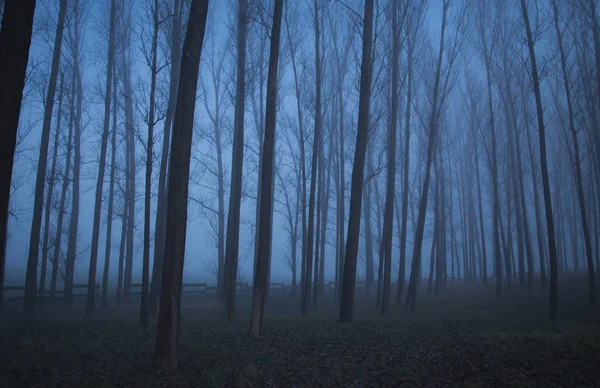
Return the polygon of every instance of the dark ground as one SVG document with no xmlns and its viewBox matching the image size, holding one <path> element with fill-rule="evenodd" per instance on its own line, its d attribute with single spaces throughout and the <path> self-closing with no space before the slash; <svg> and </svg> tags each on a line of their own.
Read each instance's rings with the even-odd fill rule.
<svg viewBox="0 0 600 388">
<path fill-rule="evenodd" d="M 211 387 L 377 387 L 388 386 L 433 387 L 600 387 L 600 307 L 588 304 L 586 275 L 581 274 L 559 279 L 559 323 L 554 326 L 547 324 L 548 297 L 536 285 L 530 295 L 524 290 L 513 289 L 499 300 L 495 300 L 493 284 L 483 291 L 480 286 L 451 286 L 437 299 L 421 294 L 417 314 L 411 314 L 403 307 L 394 306 L 388 317 L 380 318 L 374 308 L 372 299 L 359 298 L 355 311 L 355 323 L 337 324 L 337 308 L 333 301 L 326 301 L 306 319 L 299 316 L 299 303 L 274 292 L 268 303 L 263 336 L 259 341 L 247 337 L 249 296 L 242 296 L 239 323 L 234 327 L 227 327 L 225 317 L 213 296 L 187 300 L 182 315 L 183 331 L 179 371 L 173 374 L 153 371 L 150 366 L 155 338 L 155 323 L 147 330 L 138 329 L 138 311 L 136 306 L 120 311 L 110 309 L 91 318 L 83 318 L 83 309 L 40 314 L 34 324 L 26 325 L 18 315 L 0 318 L 0 387 L 163 387 L 180 386 Z"/>
</svg>

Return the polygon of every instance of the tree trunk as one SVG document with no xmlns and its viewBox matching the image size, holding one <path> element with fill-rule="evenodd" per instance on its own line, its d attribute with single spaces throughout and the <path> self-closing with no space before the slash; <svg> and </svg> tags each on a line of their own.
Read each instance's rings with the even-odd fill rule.
<svg viewBox="0 0 600 388">
<path fill-rule="evenodd" d="M 400 253 L 399 264 L 398 285 L 396 299 L 396 304 L 400 303 L 403 295 L 406 266 L 406 248 L 407 232 L 408 210 L 409 186 L 410 141 L 411 119 L 413 79 L 413 63 L 414 41 L 408 32 L 406 37 L 407 51 L 407 90 L 406 113 L 406 129 L 404 143 L 403 167 L 402 204 L 400 240 Z"/>
<path fill-rule="evenodd" d="M 429 192 L 431 170 L 431 166 L 435 149 L 438 129 L 438 108 L 440 88 L 440 81 L 445 43 L 445 33 L 447 14 L 449 3 L 445 1 L 443 7 L 441 33 L 440 44 L 436 68 L 433 97 L 429 127 L 425 173 L 418 209 L 418 217 L 415 232 L 415 237 L 411 273 L 410 288 L 406 303 L 410 303 L 410 311 L 414 312 L 416 308 L 417 284 L 418 286 L 421 259 L 421 255 L 425 222 Z"/>
<path fill-rule="evenodd" d="M 391 116 L 388 134 L 387 161 L 387 177 L 383 232 L 384 270 L 382 302 L 381 303 L 381 315 L 386 314 L 389 309 L 390 300 L 392 252 L 393 219 L 394 207 L 395 185 L 396 163 L 396 147 L 398 107 L 398 78 L 400 29 L 398 25 L 398 0 L 393 0 L 392 5 L 392 51 L 391 74 L 392 78 L 391 91 Z M 400 287 L 400 280 L 397 285 Z"/>
<path fill-rule="evenodd" d="M 50 218 L 52 211 L 52 201 L 54 193 L 54 185 L 56 178 L 56 164 L 58 153 L 60 133 L 61 131 L 62 104 L 63 100 L 64 74 L 61 72 L 61 76 L 59 92 L 59 102 L 57 116 L 57 121 L 54 140 L 52 162 L 48 185 L 48 192 L 46 198 L 44 228 L 40 282 L 38 301 L 38 308 L 42 310 L 44 302 L 48 255 L 49 248 L 48 246 L 50 222 Z"/>
<path fill-rule="evenodd" d="M 12 174 L 23 91 L 25 84 L 27 66 L 33 26 L 34 11 L 36 4 L 36 0 L 5 0 L 0 31 L 0 99 L 0 121 L 1 125 L 0 134 L 0 285 L 3 286 L 5 271 L 7 231 L 9 211 L 9 202 Z M 3 288 L 0 286 L 0 308 L 3 300 Z"/>
<path fill-rule="evenodd" d="M 36 293 L 40 235 L 42 219 L 43 204 L 46 174 L 50 132 L 59 67 L 67 4 L 67 0 L 61 0 L 60 5 L 55 37 L 51 69 L 47 93 L 44 110 L 44 115 L 42 127 L 42 136 L 40 146 L 35 189 L 34 206 L 28 256 L 24 301 L 24 314 L 26 318 L 31 319 L 34 317 L 36 302 Z"/>
<path fill-rule="evenodd" d="M 237 67 L 236 94 L 232 159 L 232 172 L 230 194 L 225 251 L 225 277 L 224 281 L 226 306 L 228 322 L 232 323 L 235 318 L 236 290 L 239 243 L 239 231 L 242 183 L 244 136 L 244 116 L 246 49 L 247 23 L 247 16 L 246 11 L 247 5 L 246 0 L 238 0 L 237 18 L 238 22 L 237 41 Z"/>
<path fill-rule="evenodd" d="M 315 15 L 314 19 L 315 29 L 315 42 L 316 90 L 315 113 L 315 128 L 313 138 L 313 145 L 311 167 L 311 178 L 309 194 L 306 246 L 306 257 L 305 274 L 303 277 L 303 289 L 301 307 L 301 312 L 303 316 L 307 316 L 311 298 L 311 276 L 313 261 L 314 217 L 315 219 L 315 202 L 317 179 L 317 164 L 320 145 L 320 135 L 322 123 L 321 100 L 321 68 L 320 57 L 321 53 L 319 48 L 320 44 L 320 36 L 317 0 L 313 1 Z"/>
<path fill-rule="evenodd" d="M 529 19 L 527 7 L 525 0 L 521 0 L 521 6 L 526 30 L 529 53 L 531 63 L 534 92 L 536 100 L 536 108 L 538 119 L 538 125 L 540 145 L 540 155 L 542 174 L 542 178 L 547 225 L 549 247 L 550 265 L 550 300 L 549 317 L 551 322 L 556 322 L 558 298 L 557 293 L 557 257 L 552 204 L 548 174 L 546 150 L 545 127 L 543 115 L 543 108 L 541 99 L 540 84 L 537 67 L 534 44 Z"/>
<path fill-rule="evenodd" d="M 148 119 L 147 156 L 146 163 L 144 221 L 144 241 L 143 258 L 142 281 L 142 291 L 140 313 L 140 324 L 142 328 L 148 328 L 148 301 L 150 242 L 150 222 L 151 200 L 152 154 L 153 147 L 155 103 L 156 84 L 157 72 L 157 56 L 159 25 L 158 13 L 159 11 L 159 5 L 158 0 L 154 0 L 154 8 L 152 13 L 153 21 L 152 53 L 151 74 L 150 97 Z"/>
<path fill-rule="evenodd" d="M 366 0 L 364 10 L 362 54 L 359 95 L 358 126 L 353 170 L 352 172 L 349 220 L 345 257 L 343 267 L 343 280 L 341 296 L 341 305 L 339 317 L 339 322 L 351 322 L 353 317 L 354 298 L 358 249 L 362 192 L 366 151 L 368 140 L 371 81 L 372 77 L 371 65 L 373 26 L 373 16 L 374 0 Z"/>
<path fill-rule="evenodd" d="M 554 23 L 556 31 L 561 61 L 561 67 L 567 103 L 569 119 L 569 128 L 572 136 L 573 144 L 574 158 L 576 177 L 575 175 L 577 198 L 579 203 L 579 207 L 583 232 L 588 271 L 588 277 L 590 292 L 590 302 L 594 302 L 595 298 L 595 279 L 593 258 L 591 237 L 588 227 L 587 211 L 585 203 L 582 172 L 581 167 L 579 146 L 577 132 L 575 126 L 574 116 L 572 104 L 570 84 L 567 69 L 567 62 L 565 53 L 563 47 L 562 34 L 560 30 L 558 10 L 556 0 L 552 0 L 552 4 L 554 13 Z M 595 14 L 595 7 L 593 10 L 593 19 L 596 19 Z M 598 36 L 598 31 L 594 31 L 594 36 Z M 597 28 L 597 21 L 593 26 Z M 575 254 L 574 259 L 578 259 Z"/>
<path fill-rule="evenodd" d="M 100 160 L 99 165 L 95 198 L 93 229 L 92 234 L 90 264 L 89 269 L 86 311 L 86 315 L 91 315 L 95 309 L 95 289 L 98 251 L 101 212 L 102 204 L 103 188 L 110 121 L 110 105 L 113 69 L 115 38 L 116 5 L 115 0 L 111 0 L 109 35 L 109 41 L 107 67 L 107 74 L 105 88 L 103 130 L 101 140 Z"/>
<path fill-rule="evenodd" d="M 74 96 L 73 98 L 77 100 L 74 118 L 74 147 L 73 176 L 72 178 L 73 186 L 71 195 L 72 199 L 67 254 L 65 270 L 64 293 L 64 297 L 63 301 L 64 305 L 70 307 L 72 304 L 74 272 L 75 270 L 75 260 L 77 256 L 77 248 L 79 217 L 81 158 L 81 139 L 82 89 L 82 85 L 79 64 L 79 43 L 75 43 L 71 48 L 73 61 L 73 70 Z M 80 31 L 79 21 L 73 25 L 74 33 L 74 41 L 79 42 Z M 72 20 L 78 20 L 81 14 L 77 2 Z M 95 294 L 95 288 L 92 292 Z"/>
<path fill-rule="evenodd" d="M 200 59 L 205 31 L 208 8 L 208 0 L 192 0 L 187 31 L 183 47 L 177 102 L 173 126 L 172 151 L 170 157 L 170 168 L 168 182 L 167 231 L 165 245 L 164 266 L 155 350 L 153 363 L 155 367 L 165 367 L 174 371 L 178 364 L 178 352 L 180 336 L 180 314 L 181 292 L 186 240 L 189 174 L 196 94 L 196 87 L 198 78 Z"/>
<path fill-rule="evenodd" d="M 270 54 L 268 72 L 264 140 L 263 145 L 261 187 L 260 220 L 257 226 L 260 230 L 258 249 L 256 259 L 253 290 L 252 314 L 249 332 L 250 336 L 256 338 L 260 336 L 262 326 L 267 290 L 269 286 L 268 281 L 269 260 L 271 248 L 271 236 L 272 232 L 271 211 L 273 204 L 272 196 L 275 132 L 276 126 L 277 85 L 281 24 L 282 16 L 283 0 L 275 0 L 271 33 Z"/>
<path fill-rule="evenodd" d="M 56 286 L 58 276 L 60 255 L 63 230 L 63 220 L 65 212 L 65 204 L 67 195 L 67 191 L 70 183 L 70 173 L 72 154 L 73 129 L 75 117 L 75 109 L 76 89 L 75 82 L 72 82 L 71 91 L 71 95 L 69 111 L 70 118 L 69 118 L 67 142 L 67 151 L 65 159 L 65 168 L 63 176 L 62 186 L 59 206 L 58 210 L 57 225 L 56 233 L 54 243 L 54 249 L 52 261 L 52 267 L 50 291 L 50 306 L 54 305 Z"/>
<path fill-rule="evenodd" d="M 125 267 L 124 273 L 123 296 L 124 301 L 130 302 L 134 254 L 135 212 L 136 192 L 136 162 L 134 116 L 133 99 L 133 94 L 131 80 L 132 65 L 131 50 L 128 46 L 130 42 L 130 30 L 126 30 L 127 38 L 127 49 L 122 51 L 122 62 L 123 66 L 122 77 L 124 97 L 126 139 L 126 157 L 129 168 L 128 178 L 129 180 L 129 215 Z"/>
<path fill-rule="evenodd" d="M 113 83 L 113 87 L 112 89 L 113 97 L 112 134 L 111 135 L 111 164 L 109 188 L 108 208 L 107 219 L 107 232 L 105 254 L 105 260 L 103 272 L 101 303 L 102 308 L 107 308 L 108 302 L 108 286 L 110 263 L 110 259 L 112 247 L 112 228 L 114 201 L 114 193 L 116 166 L 116 145 L 117 123 L 117 111 L 118 107 L 117 100 L 117 90 L 116 75 L 112 77 Z"/>
<path fill-rule="evenodd" d="M 153 267 L 149 299 L 149 310 L 151 314 L 157 314 L 163 267 L 164 251 L 164 247 L 166 235 L 166 209 L 167 205 L 166 190 L 166 182 L 169 148 L 171 141 L 171 129 L 172 119 L 175 111 L 179 77 L 181 52 L 180 47 L 181 18 L 183 2 L 179 0 L 173 0 L 173 16 L 170 46 L 171 51 L 170 55 L 171 63 L 169 85 L 168 109 L 165 118 L 163 129 L 163 139 L 159 172 L 157 204 L 157 213 L 155 223 L 155 239 Z"/>
</svg>

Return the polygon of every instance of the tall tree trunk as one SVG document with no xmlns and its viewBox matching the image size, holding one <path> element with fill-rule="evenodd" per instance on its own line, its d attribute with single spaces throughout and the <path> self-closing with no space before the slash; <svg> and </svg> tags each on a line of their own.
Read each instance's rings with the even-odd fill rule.
<svg viewBox="0 0 600 388">
<path fill-rule="evenodd" d="M 371 83 L 372 75 L 371 65 L 373 26 L 373 16 L 374 0 L 366 0 L 364 10 L 361 74 L 360 79 L 357 138 L 355 150 L 354 165 L 352 173 L 348 229 L 345 257 L 343 267 L 343 273 L 341 299 L 341 305 L 339 317 L 339 322 L 351 322 L 353 318 L 354 299 L 360 223 L 362 192 L 366 151 L 368 140 Z"/>
<path fill-rule="evenodd" d="M 3 302 L 3 288 L 5 271 L 7 232 L 12 173 L 22 99 L 32 34 L 34 13 L 36 0 L 5 0 L 0 31 L 0 108 L 0 178 L 0 310 Z"/>
<path fill-rule="evenodd" d="M 28 256 L 24 300 L 24 315 L 29 319 L 34 318 L 36 303 L 36 293 L 40 235 L 42 219 L 43 204 L 49 143 L 54 103 L 59 67 L 67 4 L 67 0 L 61 0 L 59 8 L 58 20 L 56 29 L 52 61 L 49 82 L 44 110 L 44 115 L 42 127 L 42 136 L 40 146 L 34 198 L 34 206 Z"/>
<path fill-rule="evenodd" d="M 105 260 L 103 272 L 101 303 L 102 308 L 107 308 L 108 302 L 108 285 L 111 253 L 112 247 L 112 228 L 114 201 L 115 171 L 116 173 L 116 145 L 117 123 L 117 111 L 118 107 L 117 100 L 117 89 L 116 76 L 112 77 L 113 83 L 112 93 L 113 103 L 112 128 L 111 141 L 111 164 L 109 188 L 108 208 L 107 219 L 107 232 L 105 254 Z"/>
<path fill-rule="evenodd" d="M 396 147 L 398 107 L 398 78 L 400 29 L 398 25 L 398 0 L 393 0 L 392 5 L 392 51 L 391 74 L 392 78 L 391 91 L 391 116 L 388 134 L 387 161 L 387 177 L 383 233 L 384 268 L 383 291 L 381 306 L 381 315 L 386 314 L 389 309 L 390 299 L 392 252 L 393 218 L 395 189 L 396 159 Z M 400 280 L 398 284 L 400 288 Z"/>
<path fill-rule="evenodd" d="M 106 161 L 108 138 L 110 123 L 110 104 L 112 83 L 115 39 L 115 31 L 116 7 L 115 0 L 111 0 L 110 17 L 108 54 L 107 67 L 107 72 L 105 88 L 103 130 L 101 140 L 100 158 L 95 197 L 94 216 L 91 246 L 91 251 L 89 271 L 86 310 L 86 315 L 91 315 L 95 309 L 95 289 L 98 251 L 101 212 L 102 206 L 103 187 Z"/>
<path fill-rule="evenodd" d="M 186 239 L 189 174 L 197 83 L 208 9 L 208 0 L 192 0 L 191 4 L 186 36 L 184 41 L 176 109 L 173 126 L 172 151 L 170 157 L 170 168 L 168 181 L 167 232 L 166 236 L 163 275 L 155 351 L 153 363 L 155 367 L 166 367 L 171 370 L 176 370 L 178 363 L 178 354 L 180 335 L 180 314 L 181 292 Z"/>
<path fill-rule="evenodd" d="M 575 126 L 574 116 L 571 97 L 571 91 L 567 67 L 567 62 L 565 52 L 563 47 L 562 34 L 560 30 L 558 9 L 556 0 L 552 0 L 552 4 L 554 13 L 554 25 L 556 30 L 560 56 L 561 60 L 561 67 L 567 103 L 569 119 L 569 127 L 573 142 L 574 159 L 576 176 L 575 175 L 577 197 L 579 204 L 580 216 L 582 225 L 588 271 L 588 277 L 590 292 L 590 302 L 594 302 L 595 298 L 595 280 L 592 245 L 588 223 L 587 211 L 585 203 L 582 172 L 581 169 L 579 146 L 577 132 Z M 598 36 L 598 31 L 594 31 L 594 36 Z M 594 7 L 594 19 L 596 20 Z M 597 20 L 594 26 L 597 27 Z"/>
<path fill-rule="evenodd" d="M 154 125 L 156 84 L 157 72 L 157 56 L 159 25 L 159 20 L 158 16 L 159 8 L 159 4 L 158 0 L 154 0 L 154 6 L 152 14 L 153 18 L 152 54 L 150 96 L 148 119 L 147 153 L 146 166 L 145 189 L 144 218 L 144 242 L 143 257 L 142 280 L 142 291 L 140 313 L 140 326 L 145 329 L 148 325 L 148 303 L 149 271 L 150 249 L 150 222 L 151 200 L 151 188 L 153 149 Z"/>
<path fill-rule="evenodd" d="M 180 68 L 181 46 L 180 38 L 181 26 L 181 18 L 183 1 L 177 0 L 173 0 L 173 16 L 171 37 L 170 44 L 170 54 L 171 64 L 169 86 L 168 108 L 165 118 L 163 129 L 163 138 L 161 156 L 161 161 L 159 171 L 157 205 L 157 213 L 155 223 L 155 238 L 154 257 L 149 299 L 149 310 L 151 314 L 157 314 L 162 275 L 164 254 L 164 247 L 166 235 L 166 209 L 167 205 L 166 190 L 166 183 L 169 148 L 171 141 L 171 129 L 172 119 L 175 111 Z"/>
<path fill-rule="evenodd" d="M 313 138 L 313 145 L 311 167 L 311 179 L 309 193 L 307 234 L 306 241 L 306 258 L 305 275 L 303 278 L 303 284 L 304 292 L 302 293 L 301 312 L 305 317 L 308 313 L 308 308 L 310 304 L 311 296 L 311 276 L 313 261 L 313 250 L 315 207 L 315 202 L 317 179 L 317 164 L 320 145 L 320 135 L 322 123 L 321 100 L 321 66 L 320 57 L 321 53 L 320 48 L 320 38 L 318 8 L 317 0 L 314 0 L 313 4 L 315 13 L 314 19 L 315 29 L 315 43 L 316 89 L 315 112 L 315 128 Z"/>
<path fill-rule="evenodd" d="M 224 281 L 226 306 L 228 322 L 232 323 L 235 318 L 235 311 L 239 239 L 239 230 L 241 199 L 244 137 L 244 115 L 245 85 L 246 47 L 247 25 L 247 0 L 238 0 L 237 18 L 238 22 L 237 41 L 237 66 L 236 93 L 233 148 L 232 153 L 232 173 L 225 250 L 225 277 Z"/>
<path fill-rule="evenodd" d="M 416 300 L 423 239 L 429 192 L 431 169 L 435 147 L 437 143 L 438 121 L 438 108 L 440 88 L 441 69 L 443 60 L 445 41 L 445 32 L 449 2 L 444 0 L 442 16 L 442 20 L 440 44 L 436 67 L 431 113 L 428 128 L 429 132 L 428 136 L 425 175 L 423 182 L 421 195 L 418 208 L 418 217 L 415 232 L 415 238 L 413 252 L 410 287 L 406 302 L 410 305 L 410 311 L 414 312 L 416 308 Z"/>
<path fill-rule="evenodd" d="M 542 288 L 545 288 L 547 284 L 547 278 L 545 262 L 546 258 L 545 248 L 544 247 L 546 239 L 542 222 L 542 218 L 540 206 L 538 183 L 537 170 L 529 126 L 529 121 L 526 107 L 526 103 L 524 87 L 521 85 L 522 100 L 525 122 L 525 130 L 527 142 L 530 165 L 532 175 L 533 191 L 535 215 L 536 229 L 538 248 L 540 275 Z"/>
<path fill-rule="evenodd" d="M 79 64 L 79 45 L 80 27 L 78 22 L 73 25 L 74 33 L 74 43 L 71 48 L 73 60 L 73 77 L 72 81 L 75 85 L 74 99 L 76 99 L 76 104 L 74 118 L 74 132 L 73 145 L 74 149 L 73 170 L 73 175 L 72 179 L 73 185 L 71 196 L 72 200 L 67 253 L 65 269 L 64 294 L 63 302 L 65 306 L 72 306 L 73 286 L 75 266 L 75 262 L 77 255 L 77 243 L 78 237 L 80 190 L 81 160 L 81 132 L 82 96 L 83 92 Z M 73 20 L 79 20 L 81 12 L 79 8 L 79 3 L 75 3 Z"/>
<path fill-rule="evenodd" d="M 534 92 L 536 100 L 536 108 L 538 119 L 538 126 L 540 145 L 540 158 L 541 162 L 542 178 L 547 225 L 549 247 L 550 267 L 550 293 L 549 300 L 550 304 L 549 313 L 550 322 L 556 322 L 558 298 L 557 293 L 557 257 L 552 204 L 548 174 L 546 150 L 545 125 L 543 115 L 543 108 L 541 99 L 540 84 L 537 67 L 534 44 L 529 19 L 527 7 L 525 0 L 521 0 L 521 6 L 526 30 L 529 53 L 531 63 Z"/>
<path fill-rule="evenodd" d="M 373 243 L 373 229 L 371 225 L 372 217 L 371 210 L 372 212 L 372 176 L 371 178 L 373 163 L 372 156 L 373 150 L 372 146 L 367 145 L 366 167 L 366 172 L 368 181 L 362 187 L 364 199 L 362 205 L 364 214 L 363 218 L 365 239 L 365 269 L 366 275 L 365 284 L 366 292 L 369 293 L 372 285 L 374 282 L 374 266 Z"/>
<path fill-rule="evenodd" d="M 59 92 L 59 102 L 57 116 L 57 121 L 54 140 L 52 162 L 48 185 L 48 192 L 46 198 L 44 228 L 40 282 L 38 301 L 38 308 L 42 310 L 44 302 L 47 266 L 49 247 L 48 245 L 49 241 L 50 218 L 52 211 L 52 201 L 54 193 L 54 186 L 56 178 L 56 164 L 58 153 L 60 133 L 61 131 L 61 123 L 64 81 L 64 74 L 61 73 Z"/>
<path fill-rule="evenodd" d="M 128 179 L 124 177 L 126 189 L 123 192 L 123 200 L 124 204 L 123 209 L 121 216 L 122 225 L 119 251 L 118 268 L 117 286 L 116 295 L 116 305 L 118 309 L 122 303 L 123 283 L 124 264 L 125 256 L 125 249 L 128 226 L 128 209 L 129 203 L 128 199 L 129 183 Z"/>
<path fill-rule="evenodd" d="M 283 0 L 275 0 L 271 33 L 270 52 L 268 72 L 266 107 L 262 167 L 261 185 L 260 222 L 257 226 L 260 230 L 260 238 L 256 259 L 253 290 L 252 315 L 249 332 L 250 336 L 256 338 L 260 336 L 264 314 L 267 290 L 269 286 L 268 281 L 269 260 L 271 248 L 271 236 L 272 232 L 271 211 L 273 205 L 272 196 L 274 152 L 276 122 L 279 51 Z"/>
<path fill-rule="evenodd" d="M 128 178 L 129 180 L 129 214 L 125 267 L 124 273 L 123 296 L 124 301 L 130 302 L 131 296 L 132 275 L 133 271 L 134 247 L 135 219 L 136 185 L 136 162 L 135 139 L 133 96 L 131 77 L 132 65 L 131 52 L 130 48 L 122 51 L 123 72 L 122 77 L 124 96 L 126 140 L 126 157 L 129 168 Z M 130 30 L 126 30 L 128 46 L 130 41 Z"/>
<path fill-rule="evenodd" d="M 54 243 L 54 250 L 52 260 L 52 267 L 50 291 L 50 305 L 54 305 L 59 266 L 63 229 L 63 222 L 65 211 L 65 204 L 67 195 L 67 191 L 70 183 L 70 172 L 72 156 L 73 126 L 74 128 L 75 114 L 76 83 L 72 82 L 70 94 L 71 96 L 69 105 L 69 119 L 67 141 L 67 151 L 65 159 L 65 167 L 63 177 L 60 201 L 58 212 L 56 233 Z"/>
<path fill-rule="evenodd" d="M 398 285 L 396 299 L 396 304 L 400 303 L 403 295 L 406 266 L 406 248 L 407 232 L 408 210 L 409 188 L 410 139 L 411 123 L 412 94 L 413 84 L 413 63 L 414 41 L 408 32 L 406 37 L 407 51 L 407 90 L 406 113 L 406 125 L 404 142 L 403 169 L 402 200 L 402 204 L 400 240 L 400 253 L 399 264 Z"/>
</svg>

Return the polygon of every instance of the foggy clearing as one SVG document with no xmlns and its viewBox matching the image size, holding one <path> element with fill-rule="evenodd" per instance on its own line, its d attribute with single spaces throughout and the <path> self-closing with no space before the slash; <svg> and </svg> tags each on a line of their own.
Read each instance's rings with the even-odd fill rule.
<svg viewBox="0 0 600 388">
<path fill-rule="evenodd" d="M 0 386 L 108 386 L 293 387 L 600 386 L 600 312 L 595 284 L 600 277 L 600 31 L 597 0 L 586 0 L 0 0 Z"/>
</svg>

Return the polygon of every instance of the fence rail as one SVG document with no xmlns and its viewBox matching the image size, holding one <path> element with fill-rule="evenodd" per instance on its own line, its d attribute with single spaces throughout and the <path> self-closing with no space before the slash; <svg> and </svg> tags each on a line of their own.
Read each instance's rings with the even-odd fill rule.
<svg viewBox="0 0 600 388">
<path fill-rule="evenodd" d="M 22 291 L 23 295 L 7 297 L 4 297 L 4 301 L 10 301 L 23 300 L 24 298 L 25 286 L 5 286 L 2 291 L 7 292 Z M 64 289 L 59 290 L 55 290 L 54 295 L 55 299 L 60 299 L 64 298 Z M 82 289 L 87 289 L 89 284 L 74 284 L 72 287 L 73 290 Z M 95 288 L 95 296 L 98 297 L 100 296 L 100 283 L 97 283 L 94 288 Z M 87 292 L 83 293 L 73 293 L 71 296 L 74 298 L 87 296 Z M 52 295 L 52 290 L 44 290 L 43 292 L 44 296 Z M 37 296 L 41 293 L 39 289 L 36 292 Z"/>
</svg>

